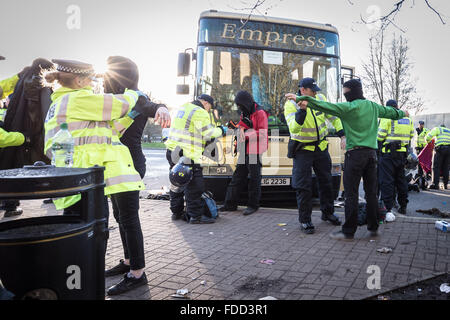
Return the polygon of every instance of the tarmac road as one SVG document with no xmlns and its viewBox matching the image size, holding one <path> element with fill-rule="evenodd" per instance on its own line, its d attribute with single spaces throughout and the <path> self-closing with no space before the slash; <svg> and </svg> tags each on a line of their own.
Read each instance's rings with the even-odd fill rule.
<svg viewBox="0 0 450 320">
<path fill-rule="evenodd" d="M 409 201 L 407 211 L 407 216 L 422 217 L 431 218 L 431 216 L 426 214 L 416 212 L 417 209 L 428 210 L 436 208 L 444 212 L 450 212 L 450 190 L 444 190 L 422 191 L 418 192 L 412 191 L 409 192 Z M 169 186 L 168 171 L 169 173 L 169 166 L 165 157 L 166 150 L 154 149 L 143 149 L 147 160 L 147 170 L 144 182 L 146 186 L 146 190 L 159 190 L 164 186 Z M 364 193 L 361 182 L 360 187 L 360 197 L 364 199 Z M 343 208 L 337 208 L 336 211 L 343 212 Z M 313 209 L 318 211 L 318 206 Z M 280 208 L 285 205 L 280 204 Z"/>
</svg>

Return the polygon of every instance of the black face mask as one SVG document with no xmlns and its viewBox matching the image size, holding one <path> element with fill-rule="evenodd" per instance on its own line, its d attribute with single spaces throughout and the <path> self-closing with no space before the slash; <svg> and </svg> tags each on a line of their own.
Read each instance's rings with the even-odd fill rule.
<svg viewBox="0 0 450 320">
<path fill-rule="evenodd" d="M 352 102 L 352 101 L 360 99 L 364 100 L 365 98 L 363 95 L 362 89 L 358 88 L 352 88 L 351 90 L 344 94 L 345 97 L 348 102 Z"/>
</svg>

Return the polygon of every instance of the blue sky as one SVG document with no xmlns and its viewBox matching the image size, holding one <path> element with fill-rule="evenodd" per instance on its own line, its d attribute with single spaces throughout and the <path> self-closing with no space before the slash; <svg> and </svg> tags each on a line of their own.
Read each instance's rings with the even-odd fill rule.
<svg viewBox="0 0 450 320">
<path fill-rule="evenodd" d="M 175 0 L 171 1 L 117 0 L 33 0 L 14 0 L 2 4 L 2 17 L 0 24 L 2 44 L 0 52 L 8 60 L 0 62 L 0 77 L 4 78 L 19 71 L 36 57 L 76 59 L 92 63 L 100 67 L 109 55 L 123 55 L 135 60 L 141 71 L 141 89 L 151 91 L 153 96 L 173 107 L 185 102 L 189 97 L 175 95 L 175 85 L 183 82 L 176 75 L 178 53 L 189 47 L 195 47 L 198 19 L 201 12 L 210 9 L 233 12 L 249 13 L 241 8 L 245 7 L 242 0 Z M 449 112 L 450 108 L 447 96 L 449 90 L 450 14 L 450 1 L 430 1 L 444 16 L 447 24 L 443 25 L 432 11 L 426 8 L 424 1 L 416 0 L 415 8 L 405 4 L 395 23 L 405 30 L 404 36 L 409 40 L 411 58 L 415 64 L 413 75 L 417 80 L 417 87 L 427 102 L 425 113 L 436 113 Z M 378 10 L 382 13 L 389 12 L 395 0 L 350 1 L 346 0 L 318 0 L 314 1 L 294 0 L 267 0 L 256 14 L 287 18 L 333 24 L 340 31 L 342 64 L 355 66 L 358 74 L 361 63 L 368 55 L 368 38 L 373 30 L 360 23 L 360 16 L 367 18 Z M 80 7 L 80 29 L 70 30 L 66 24 L 71 15 L 66 11 L 71 4 Z M 389 37 L 394 33 L 401 33 L 392 27 L 388 33 Z"/>
</svg>

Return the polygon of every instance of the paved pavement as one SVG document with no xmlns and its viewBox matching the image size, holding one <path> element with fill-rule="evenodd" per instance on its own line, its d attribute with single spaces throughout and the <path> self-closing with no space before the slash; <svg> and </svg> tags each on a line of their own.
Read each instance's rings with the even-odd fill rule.
<svg viewBox="0 0 450 320">
<path fill-rule="evenodd" d="M 340 229 L 320 220 L 320 212 L 314 211 L 313 220 L 317 230 L 314 235 L 306 235 L 300 232 L 296 210 L 265 208 L 250 216 L 242 216 L 243 207 L 237 212 L 223 213 L 213 225 L 190 225 L 183 221 L 172 221 L 167 201 L 141 199 L 140 217 L 145 240 L 146 270 L 149 284 L 123 295 L 106 299 L 172 300 L 171 295 L 179 289 L 189 289 L 191 300 L 240 300 L 257 299 L 267 296 L 289 300 L 318 299 L 361 299 L 445 272 L 450 272 L 450 234 L 434 229 L 434 219 L 398 216 L 396 221 L 380 227 L 381 235 L 376 241 L 370 241 L 366 227 L 359 228 L 353 242 L 343 242 L 330 239 L 328 234 Z M 110 236 L 106 258 L 106 267 L 113 267 L 123 256 L 117 223 L 110 217 Z M 41 200 L 23 201 L 21 205 L 25 212 L 21 218 L 29 216 L 58 214 L 52 205 L 44 205 Z M 371 290 L 367 288 L 368 279 L 372 274 L 367 273 L 368 266 L 378 266 L 381 272 L 381 290 Z M 381 247 L 391 247 L 393 252 L 385 254 L 376 252 Z M 107 279 L 106 286 L 112 285 L 120 280 L 120 276 Z M 264 259 L 275 261 L 271 264 L 261 263 Z"/>
</svg>

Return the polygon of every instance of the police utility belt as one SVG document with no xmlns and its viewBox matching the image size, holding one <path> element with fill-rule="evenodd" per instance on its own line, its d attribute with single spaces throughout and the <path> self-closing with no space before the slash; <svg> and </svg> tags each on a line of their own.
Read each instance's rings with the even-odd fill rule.
<svg viewBox="0 0 450 320">
<path fill-rule="evenodd" d="M 319 140 L 312 142 L 305 143 L 294 140 L 290 138 L 288 144 L 288 153 L 287 157 L 292 159 L 298 151 L 308 146 L 313 146 L 317 147 L 324 139 L 319 141 Z"/>
</svg>

